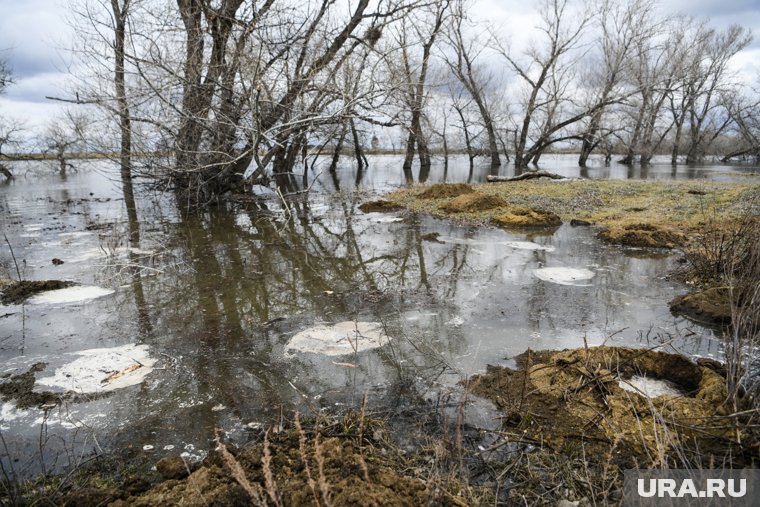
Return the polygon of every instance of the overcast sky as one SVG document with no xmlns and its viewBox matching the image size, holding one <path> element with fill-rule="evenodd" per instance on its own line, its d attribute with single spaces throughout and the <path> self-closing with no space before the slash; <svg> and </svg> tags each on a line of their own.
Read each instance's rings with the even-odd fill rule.
<svg viewBox="0 0 760 507">
<path fill-rule="evenodd" d="M 45 96 L 59 96 L 64 94 L 63 85 L 65 81 L 64 63 L 65 54 L 58 49 L 66 43 L 70 29 L 66 23 L 66 0 L 0 0 L 0 52 L 10 63 L 17 81 L 0 99 L 0 116 L 17 118 L 25 121 L 30 130 L 44 123 L 57 112 L 60 105 L 45 99 Z M 745 76 L 757 76 L 760 72 L 760 0 L 660 0 L 664 10 L 684 13 L 709 20 L 712 26 L 720 28 L 737 23 L 752 29 L 755 39 L 749 48 L 737 57 L 735 65 Z M 507 36 L 519 46 L 520 42 L 530 39 L 535 22 L 534 3 L 523 0 L 479 0 L 477 15 L 498 23 Z"/>
</svg>

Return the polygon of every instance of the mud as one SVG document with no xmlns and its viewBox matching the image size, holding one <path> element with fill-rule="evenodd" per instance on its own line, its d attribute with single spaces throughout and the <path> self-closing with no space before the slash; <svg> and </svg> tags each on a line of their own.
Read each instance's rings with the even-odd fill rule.
<svg viewBox="0 0 760 507">
<path fill-rule="evenodd" d="M 17 408 L 22 410 L 33 407 L 40 407 L 59 404 L 63 401 L 62 393 L 42 392 L 33 392 L 35 381 L 35 373 L 43 371 L 48 366 L 44 363 L 34 363 L 27 372 L 11 376 L 0 383 L 0 398 L 5 402 L 11 401 L 15 402 Z"/>
<path fill-rule="evenodd" d="M 687 243 L 686 236 L 679 232 L 667 228 L 654 225 L 641 223 L 628 225 L 621 227 L 614 227 L 601 231 L 598 235 L 599 238 L 609 243 L 632 247 L 655 248 L 661 248 L 670 249 L 683 246 Z"/>
<path fill-rule="evenodd" d="M 41 292 L 61 289 L 70 287 L 75 285 L 75 282 L 55 280 L 33 281 L 22 280 L 9 285 L 4 288 L 0 298 L 0 302 L 5 305 L 19 304 L 25 301 L 30 297 Z"/>
<path fill-rule="evenodd" d="M 671 312 L 675 315 L 683 316 L 700 324 L 715 328 L 725 328 L 731 324 L 732 312 L 730 298 L 730 291 L 728 287 L 713 287 L 703 290 L 699 290 L 674 298 L 669 304 Z"/>
<path fill-rule="evenodd" d="M 94 489 L 81 488 L 66 498 L 67 503 L 77 500 L 77 505 L 110 505 L 114 507 L 168 505 L 198 506 L 215 505 L 225 506 L 274 504 L 283 505 L 372 505 L 466 505 L 455 491 L 415 476 L 413 464 L 399 452 L 377 436 L 387 434 L 382 428 L 360 423 L 351 427 L 342 426 L 298 431 L 294 428 L 267 435 L 265 440 L 243 449 L 221 446 L 207 457 L 199 468 L 186 477 L 177 479 L 182 465 L 181 460 L 173 459 L 169 467 L 163 459 L 158 469 L 166 479 L 147 491 L 130 496 L 109 487 Z M 89 492 L 91 501 L 81 496 L 82 489 Z M 163 469 L 176 478 L 166 478 Z"/>
<path fill-rule="evenodd" d="M 467 184 L 459 183 L 453 184 L 435 184 L 427 188 L 415 196 L 418 198 L 423 199 L 430 199 L 453 198 L 457 197 L 461 195 L 474 192 L 473 187 Z"/>
<path fill-rule="evenodd" d="M 529 351 L 518 358 L 518 369 L 490 367 L 486 374 L 474 377 L 468 387 L 473 393 L 491 400 L 505 415 L 505 428 L 568 457 L 582 451 L 592 464 L 604 459 L 621 468 L 675 465 L 684 453 L 707 467 L 712 460 L 732 459 L 736 465 L 747 466 L 757 461 L 756 437 L 746 424 L 741 431 L 727 423 L 728 408 L 723 405 L 726 398 L 725 379 L 719 366 L 709 360 L 694 364 L 683 356 L 642 349 L 604 347 L 540 352 Z M 679 397 L 665 396 L 650 398 L 624 389 L 619 385 L 635 376 L 669 381 L 685 395 Z M 738 430 L 742 438 L 736 439 Z"/>
<path fill-rule="evenodd" d="M 398 204 L 394 203 L 390 201 L 380 199 L 382 200 L 369 201 L 362 204 L 359 207 L 360 210 L 365 213 L 380 212 L 387 212 L 398 211 L 404 208 Z"/>
<path fill-rule="evenodd" d="M 562 221 L 558 215 L 552 212 L 533 208 L 517 207 L 513 207 L 509 211 L 494 218 L 494 222 L 500 226 L 509 227 L 557 227 L 561 225 Z"/>
<path fill-rule="evenodd" d="M 485 211 L 502 207 L 507 206 L 507 202 L 497 196 L 482 194 L 474 192 L 460 195 L 447 202 L 441 206 L 441 210 L 450 213 L 475 212 Z"/>
</svg>

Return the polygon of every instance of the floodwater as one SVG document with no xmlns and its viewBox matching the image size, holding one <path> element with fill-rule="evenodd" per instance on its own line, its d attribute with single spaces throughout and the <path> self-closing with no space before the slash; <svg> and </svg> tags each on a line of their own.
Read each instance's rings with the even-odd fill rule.
<svg viewBox="0 0 760 507">
<path fill-rule="evenodd" d="M 391 409 L 424 400 L 438 401 L 457 389 L 460 382 L 491 364 L 507 364 L 526 349 L 555 349 L 602 344 L 643 346 L 661 343 L 690 355 L 719 356 L 720 350 L 712 332 L 670 314 L 666 303 L 686 288 L 670 277 L 678 257 L 604 245 L 594 238 L 594 229 L 564 225 L 553 233 L 512 233 L 491 227 L 471 228 L 409 213 L 363 214 L 356 206 L 404 183 L 398 157 L 374 157 L 368 170 L 358 174 L 348 161 L 335 175 L 320 173 L 309 194 L 289 197 L 287 209 L 279 199 L 213 207 L 198 216 L 179 213 L 171 196 L 138 187 L 137 222 L 128 219 L 116 168 L 105 162 L 84 164 L 64 178 L 42 164 L 19 164 L 16 180 L 0 186 L 0 224 L 11 245 L 22 277 L 33 280 L 62 279 L 105 290 L 82 299 L 59 297 L 0 307 L 0 375 L 24 373 L 35 363 L 46 362 L 37 390 L 52 389 L 50 377 L 64 376 L 66 388 L 86 394 L 57 407 L 19 409 L 11 402 L 2 403 L 0 430 L 6 445 L 1 457 L 20 477 L 62 468 L 94 452 L 130 452 L 154 461 L 171 452 L 197 458 L 213 446 L 214 430 L 220 428 L 242 443 L 250 431 L 275 422 L 296 408 L 308 414 L 358 407 L 365 394 L 373 406 Z M 660 164 L 646 170 L 598 165 L 581 174 L 568 157 L 545 156 L 541 168 L 575 177 L 740 179 L 755 169 L 723 166 L 672 169 Z M 338 355 L 287 349 L 291 338 L 310 328 L 348 322 L 382 329 L 385 338 L 372 347 Z M 141 350 L 151 359 L 138 379 L 107 390 L 104 380 L 81 384 L 72 365 L 86 357 L 111 358 L 120 350 Z M 427 181 L 482 181 L 490 170 L 479 165 L 471 172 L 462 156 L 451 160 L 445 172 L 439 162 Z M 16 278 L 16 268 L 6 244 L 0 248 L 0 277 Z M 123 366 L 95 365 L 95 374 L 110 378 L 126 364 L 147 365 L 131 357 Z M 425 234 L 439 233 L 438 241 L 426 241 Z M 505 166 L 500 174 L 511 175 L 514 168 Z"/>
</svg>

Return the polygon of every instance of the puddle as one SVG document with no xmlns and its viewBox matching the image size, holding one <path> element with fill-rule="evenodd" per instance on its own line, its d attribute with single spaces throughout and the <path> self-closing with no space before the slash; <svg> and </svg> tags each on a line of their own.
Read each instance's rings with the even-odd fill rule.
<svg viewBox="0 0 760 507">
<path fill-rule="evenodd" d="M 562 285 L 566 285 L 587 286 L 581 283 L 592 279 L 595 275 L 595 273 L 587 269 L 555 267 L 534 269 L 533 272 L 536 277 L 544 281 Z"/>
<path fill-rule="evenodd" d="M 341 322 L 331 326 L 317 326 L 297 333 L 288 343 L 286 347 L 286 354 L 293 355 L 298 352 L 305 352 L 321 354 L 329 356 L 340 356 L 351 355 L 383 346 L 389 341 L 382 328 L 381 324 L 372 322 Z"/>
<path fill-rule="evenodd" d="M 57 368 L 53 376 L 36 379 L 36 385 L 67 391 L 71 390 L 81 394 L 113 391 L 141 383 L 153 370 L 156 360 L 148 354 L 149 349 L 148 345 L 127 345 L 119 347 L 84 350 L 72 354 L 80 357 L 69 363 Z"/>
<path fill-rule="evenodd" d="M 113 294 L 115 290 L 92 286 L 73 286 L 73 287 L 43 292 L 32 297 L 27 301 L 32 304 L 64 304 L 80 302 L 94 299 Z"/>
</svg>

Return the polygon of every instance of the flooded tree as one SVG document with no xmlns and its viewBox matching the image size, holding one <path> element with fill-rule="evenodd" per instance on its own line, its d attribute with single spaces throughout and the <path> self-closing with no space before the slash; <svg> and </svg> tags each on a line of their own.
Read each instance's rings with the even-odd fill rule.
<svg viewBox="0 0 760 507">
<path fill-rule="evenodd" d="M 621 102 L 632 90 L 624 84 L 630 75 L 630 63 L 635 49 L 642 39 L 652 37 L 657 28 L 652 19 L 652 12 L 655 7 L 655 0 L 631 0 L 623 3 L 607 0 L 602 0 L 594 5 L 597 13 L 592 25 L 600 34 L 595 42 L 596 52 L 588 58 L 589 73 L 586 77 L 588 93 L 586 108 L 594 111 L 582 123 L 580 133 L 581 144 L 578 165 L 585 168 L 590 154 L 601 145 L 605 145 L 606 153 L 610 153 L 611 138 L 616 131 L 614 118 L 605 122 L 605 115 L 611 105 Z"/>
<path fill-rule="evenodd" d="M 467 90 L 478 110 L 488 139 L 488 150 L 492 167 L 497 167 L 501 165 L 495 124 L 492 107 L 489 102 L 488 89 L 491 84 L 493 77 L 483 65 L 478 63 L 478 59 L 487 50 L 487 45 L 480 34 L 468 36 L 466 32 L 468 28 L 472 31 L 472 22 L 468 17 L 467 13 L 472 7 L 472 3 L 464 0 L 456 0 L 452 6 L 452 20 L 446 33 L 449 48 L 453 53 L 444 57 L 451 72 L 462 86 Z M 468 154 L 471 152 L 468 143 Z"/>
<path fill-rule="evenodd" d="M 538 28 L 541 33 L 541 40 L 528 48 L 522 58 L 513 55 L 504 41 L 495 36 L 496 48 L 523 83 L 525 95 L 520 116 L 517 121 L 514 145 L 516 167 L 524 167 L 531 163 L 537 163 L 544 151 L 553 144 L 576 138 L 574 134 L 567 133 L 565 129 L 588 115 L 594 110 L 578 109 L 574 106 L 571 85 L 582 37 L 592 18 L 588 12 L 574 12 L 569 0 L 546 0 L 541 4 L 540 11 L 541 24 Z"/>
<path fill-rule="evenodd" d="M 394 31 L 395 42 L 400 54 L 400 62 L 390 62 L 389 73 L 403 81 L 399 91 L 404 110 L 406 137 L 406 143 L 403 169 L 406 181 L 412 181 L 412 166 L 415 154 L 419 157 L 421 175 L 429 173 L 431 165 L 430 151 L 423 127 L 424 106 L 429 92 L 427 83 L 433 46 L 444 27 L 450 5 L 448 0 L 438 0 L 400 21 Z"/>
<path fill-rule="evenodd" d="M 65 176 L 67 169 L 72 166 L 68 161 L 69 156 L 73 150 L 81 149 L 87 136 L 87 119 L 82 115 L 76 114 L 69 112 L 64 117 L 51 120 L 46 128 L 44 136 L 44 142 L 48 151 L 52 151 L 55 155 L 59 168 L 59 173 Z"/>
</svg>

